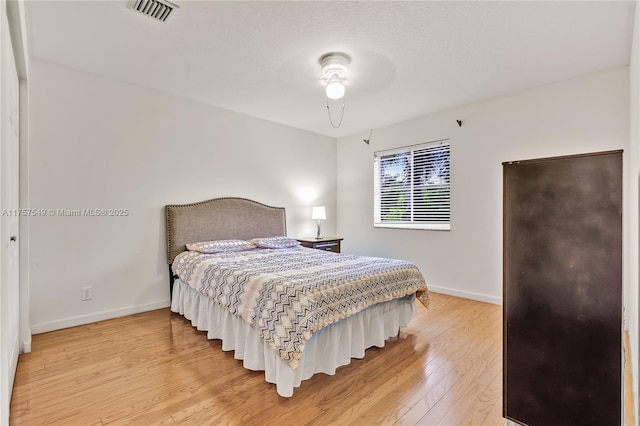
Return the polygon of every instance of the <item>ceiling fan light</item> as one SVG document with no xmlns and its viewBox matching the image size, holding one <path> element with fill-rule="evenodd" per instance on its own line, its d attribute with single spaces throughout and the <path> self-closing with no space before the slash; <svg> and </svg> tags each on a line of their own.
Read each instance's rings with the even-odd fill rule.
<svg viewBox="0 0 640 426">
<path fill-rule="evenodd" d="M 340 119 L 338 123 L 334 124 L 330 108 L 329 100 L 339 100 L 345 97 L 345 81 L 349 81 L 350 76 L 348 70 L 348 66 L 350 62 L 350 57 L 343 53 L 334 52 L 323 55 L 319 60 L 322 71 L 322 78 L 326 84 L 325 88 L 325 92 L 327 100 L 327 111 L 329 120 L 333 128 L 339 128 L 342 122 L 344 115 L 344 111 L 345 105 L 343 100 L 341 103 L 342 105 Z"/>
<path fill-rule="evenodd" d="M 345 94 L 345 87 L 343 83 L 338 79 L 334 79 L 332 78 L 327 85 L 325 89 L 326 95 L 329 99 L 335 100 L 343 98 Z"/>
</svg>

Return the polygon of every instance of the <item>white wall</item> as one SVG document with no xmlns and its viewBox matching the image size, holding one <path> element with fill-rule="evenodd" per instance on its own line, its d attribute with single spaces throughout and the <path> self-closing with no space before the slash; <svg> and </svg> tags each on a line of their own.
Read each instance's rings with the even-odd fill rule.
<svg viewBox="0 0 640 426">
<path fill-rule="evenodd" d="M 323 225 L 328 235 L 336 231 L 336 139 L 292 128 L 42 62 L 32 61 L 30 80 L 30 138 L 28 167 L 29 207 L 51 209 L 127 208 L 131 213 L 126 217 L 35 217 L 29 220 L 29 249 L 32 329 L 35 333 L 168 305 L 168 271 L 165 259 L 164 205 L 193 202 L 223 196 L 246 197 L 266 204 L 286 207 L 288 232 L 292 236 L 310 236 L 315 234 L 315 222 L 310 219 L 312 205 L 326 205 L 328 219 Z M 80 287 L 93 287 L 93 300 L 80 302 Z"/>
<path fill-rule="evenodd" d="M 639 226 L 640 222 L 639 195 L 640 169 L 640 53 L 640 5 L 636 2 L 630 69 L 630 146 L 626 164 L 628 172 L 627 212 L 626 219 L 627 229 L 624 235 L 627 237 L 625 265 L 625 303 L 627 315 L 627 324 L 629 335 L 633 376 L 634 404 L 637 420 L 638 412 L 638 398 L 640 391 L 638 384 L 638 371 L 639 349 L 638 345 L 639 319 L 638 313 L 639 307 L 639 294 L 638 290 L 640 253 L 639 244 L 640 231 Z"/>
<path fill-rule="evenodd" d="M 338 139 L 338 234 L 343 238 L 344 252 L 408 259 L 419 266 L 432 290 L 501 304 L 502 289 L 502 162 L 506 161 L 617 149 L 629 149 L 629 68 L 623 67 L 496 99 L 467 106 L 383 128 L 373 130 L 370 145 L 362 143 L 367 133 Z M 452 154 L 452 196 L 451 231 L 423 231 L 373 228 L 373 151 L 437 140 L 450 137 Z M 462 127 L 457 127 L 456 118 L 463 121 Z"/>
</svg>

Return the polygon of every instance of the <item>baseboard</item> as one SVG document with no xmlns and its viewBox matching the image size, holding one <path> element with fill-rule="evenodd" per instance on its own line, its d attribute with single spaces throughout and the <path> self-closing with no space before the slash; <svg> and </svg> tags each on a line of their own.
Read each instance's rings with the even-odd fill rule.
<svg viewBox="0 0 640 426">
<path fill-rule="evenodd" d="M 502 298 L 500 297 L 491 296 L 478 293 L 471 292 L 432 285 L 428 284 L 429 290 L 435 292 L 468 299 L 489 303 L 498 305 L 502 305 Z"/>
<path fill-rule="evenodd" d="M 77 326 L 120 317 L 143 312 L 169 307 L 171 301 L 168 299 L 147 304 L 132 306 L 114 310 L 105 311 L 84 315 L 71 317 L 59 320 L 37 324 L 33 324 L 31 327 L 32 334 L 37 334 Z"/>
<path fill-rule="evenodd" d="M 32 341 L 31 338 L 31 334 L 28 339 L 22 342 L 21 353 L 25 353 L 23 354 L 30 353 L 31 351 L 31 345 Z"/>
</svg>

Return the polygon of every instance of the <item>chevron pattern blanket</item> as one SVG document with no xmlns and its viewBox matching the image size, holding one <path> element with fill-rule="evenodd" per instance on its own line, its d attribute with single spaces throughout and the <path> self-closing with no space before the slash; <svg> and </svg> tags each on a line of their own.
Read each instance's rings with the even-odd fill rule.
<svg viewBox="0 0 640 426">
<path fill-rule="evenodd" d="M 296 368 L 306 343 L 316 331 L 365 309 L 374 304 L 416 293 L 423 304 L 428 305 L 427 288 L 422 274 L 416 266 L 406 261 L 331 253 L 314 249 L 297 247 L 284 249 L 257 249 L 239 252 L 208 254 L 186 251 L 177 256 L 173 264 L 173 271 L 182 281 L 255 327 L 260 335 L 292 369 Z"/>
</svg>

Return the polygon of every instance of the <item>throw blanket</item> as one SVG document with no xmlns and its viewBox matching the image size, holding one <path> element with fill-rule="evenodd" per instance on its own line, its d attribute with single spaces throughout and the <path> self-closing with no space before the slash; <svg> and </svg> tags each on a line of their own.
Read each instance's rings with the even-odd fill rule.
<svg viewBox="0 0 640 426">
<path fill-rule="evenodd" d="M 306 343 L 316 331 L 365 309 L 374 304 L 416 293 L 423 304 L 428 305 L 428 294 L 424 279 L 417 266 L 405 261 L 331 253 L 319 250 L 298 247 L 285 249 L 256 249 L 238 252 L 208 254 L 186 251 L 177 256 L 173 264 L 173 271 L 182 281 L 255 327 L 260 335 L 292 369 L 296 368 Z"/>
</svg>

